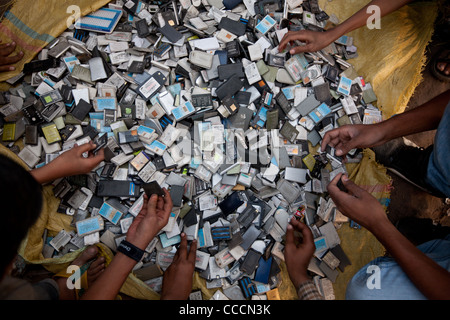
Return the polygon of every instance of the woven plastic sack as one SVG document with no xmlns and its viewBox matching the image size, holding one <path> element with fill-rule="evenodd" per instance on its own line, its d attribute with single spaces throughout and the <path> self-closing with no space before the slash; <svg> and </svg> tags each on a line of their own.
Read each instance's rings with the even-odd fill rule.
<svg viewBox="0 0 450 320">
<path fill-rule="evenodd" d="M 378 241 L 373 234 L 364 228 L 351 228 L 349 223 L 345 223 L 337 230 L 341 243 L 341 247 L 348 257 L 352 265 L 347 266 L 344 271 L 340 273 L 333 285 L 336 299 L 340 300 L 345 299 L 345 294 L 347 286 L 353 275 L 369 262 L 375 258 L 381 256 L 385 253 L 385 249 Z M 347 164 L 347 170 L 349 173 L 349 177 L 353 182 L 376 198 L 381 203 L 386 211 L 389 204 L 392 185 L 392 179 L 386 174 L 386 169 L 375 161 L 375 155 L 373 151 L 367 148 L 363 152 L 363 158 L 361 162 L 356 165 L 352 164 Z"/>
<path fill-rule="evenodd" d="M 17 42 L 16 52 L 23 51 L 24 55 L 23 59 L 16 64 L 16 70 L 10 72 L 0 73 L 0 82 L 4 81 L 20 73 L 23 68 L 24 64 L 30 62 L 40 51 L 43 48 L 65 31 L 70 23 L 74 22 L 72 17 L 76 15 L 78 9 L 81 16 L 86 15 L 102 7 L 111 0 L 15 0 L 11 9 L 6 13 L 0 25 L 0 39 L 2 43 Z"/>
<path fill-rule="evenodd" d="M 354 38 L 354 43 L 357 48 L 358 58 L 348 60 L 354 67 L 358 74 L 364 77 L 366 81 L 371 83 L 378 98 L 377 105 L 382 111 L 385 120 L 396 114 L 404 112 L 406 107 L 416 88 L 422 80 L 422 73 L 426 60 L 425 51 L 433 33 L 433 28 L 437 13 L 437 5 L 435 0 L 428 2 L 413 2 L 384 17 L 380 21 L 380 29 L 369 29 L 365 26 L 346 34 Z M 329 15 L 335 14 L 340 22 L 344 21 L 371 1 L 365 0 L 319 0 L 320 5 Z"/>
<path fill-rule="evenodd" d="M 57 210 L 60 200 L 55 197 L 53 193 L 53 188 L 51 185 L 43 186 L 43 205 L 40 216 L 37 221 L 29 230 L 28 234 L 19 248 L 18 253 L 28 264 L 39 264 L 49 271 L 55 274 L 66 269 L 75 258 L 81 253 L 81 249 L 67 254 L 59 258 L 51 258 L 45 259 L 42 254 L 43 243 L 43 235 L 46 228 L 49 236 L 55 236 L 59 231 L 63 229 L 69 232 L 75 229 L 70 226 L 73 217 L 67 215 L 58 213 Z M 120 290 L 120 292 L 130 297 L 137 299 L 147 299 L 152 300 L 159 299 L 159 295 L 151 289 L 134 275 L 130 274 Z M 0 144 L 0 155 L 5 156 L 20 164 L 27 170 L 30 170 L 25 163 L 11 151 Z M 100 253 L 105 257 L 105 265 L 107 266 L 113 257 L 112 251 L 106 246 L 102 244 L 98 244 Z"/>
</svg>

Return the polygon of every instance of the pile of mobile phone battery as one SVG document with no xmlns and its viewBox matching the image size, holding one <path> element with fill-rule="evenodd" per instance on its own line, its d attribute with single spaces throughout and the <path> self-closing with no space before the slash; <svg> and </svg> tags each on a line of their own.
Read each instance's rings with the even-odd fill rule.
<svg viewBox="0 0 450 320">
<path fill-rule="evenodd" d="M 16 153 L 32 169 L 45 165 L 73 147 L 94 141 L 104 151 L 105 159 L 88 174 L 62 178 L 52 182 L 54 195 L 61 200 L 58 212 L 73 217 L 71 229 L 45 233 L 43 253 L 46 258 L 57 257 L 100 241 L 114 252 L 142 207 L 144 191 L 148 183 L 155 182 L 170 192 L 174 205 L 168 223 L 148 246 L 146 255 L 133 272 L 155 291 L 160 291 L 163 272 L 169 267 L 179 244 L 181 232 L 198 241 L 196 270 L 213 294 L 194 292 L 190 299 L 277 299 L 284 296 L 279 290 L 281 265 L 284 261 L 285 232 L 290 219 L 294 217 L 308 225 L 313 232 L 316 251 L 307 270 L 326 299 L 334 299 L 332 283 L 350 262 L 341 247 L 336 228 L 345 223 L 360 227 L 339 212 L 327 192 L 327 185 L 338 173 L 347 173 L 345 164 L 332 147 L 320 150 L 321 141 L 328 130 L 349 124 L 370 124 L 382 121 L 381 112 L 377 109 L 375 92 L 348 60 L 358 55 L 351 37 L 343 36 L 318 52 L 290 54 L 290 49 L 303 44 L 295 40 L 281 53 L 277 46 L 288 31 L 311 30 L 321 32 L 339 23 L 335 16 L 322 11 L 315 0 L 246 0 L 240 3 L 218 0 L 146 1 L 111 1 L 94 16 L 122 17 L 113 30 L 108 33 L 69 28 L 39 53 L 35 60 L 27 64 L 21 74 L 8 80 L 12 88 L 0 94 L 0 122 L 2 143 Z M 347 162 L 358 162 L 362 156 L 360 150 L 351 150 L 347 156 Z"/>
</svg>

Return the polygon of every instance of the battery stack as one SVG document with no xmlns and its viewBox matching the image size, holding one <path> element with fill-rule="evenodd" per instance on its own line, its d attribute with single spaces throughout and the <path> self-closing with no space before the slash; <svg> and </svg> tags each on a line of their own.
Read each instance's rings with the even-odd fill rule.
<svg viewBox="0 0 450 320">
<path fill-rule="evenodd" d="M 322 32 L 337 23 L 335 15 L 330 16 L 319 7 L 316 0 L 292 0 L 222 1 L 218 0 L 157 2 L 131 0 L 110 2 L 107 7 L 121 18 L 110 33 L 79 29 L 67 30 L 40 52 L 36 59 L 28 64 L 20 75 L 6 81 L 13 86 L 9 91 L 0 92 L 0 120 L 2 143 L 15 152 L 31 169 L 43 166 L 74 146 L 94 141 L 105 149 L 105 160 L 89 174 L 63 178 L 53 182 L 55 196 L 61 200 L 58 212 L 72 216 L 72 232 L 63 229 L 57 234 L 46 233 L 43 253 L 45 258 L 59 257 L 90 244 L 101 242 L 114 252 L 142 207 L 146 184 L 153 182 L 168 189 L 175 203 L 168 223 L 146 249 L 146 253 L 134 273 L 153 290 L 160 292 L 163 272 L 170 265 L 179 243 L 181 232 L 185 232 L 189 240 L 198 239 L 196 270 L 215 299 L 277 299 L 284 294 L 279 291 L 286 229 L 290 218 L 299 219 L 311 228 L 317 249 L 307 269 L 325 299 L 334 298 L 331 284 L 350 262 L 341 247 L 336 228 L 345 223 L 360 227 L 339 212 L 327 193 L 327 185 L 338 173 L 347 173 L 346 165 L 330 146 L 321 153 L 320 142 L 327 131 L 348 124 L 368 124 L 382 121 L 372 87 L 354 69 L 349 60 L 358 56 L 351 37 L 343 36 L 319 52 L 290 54 L 291 43 L 283 53 L 278 50 L 278 45 L 286 32 L 306 30 Z M 348 162 L 359 162 L 362 156 L 359 149 L 348 153 Z M 190 299 L 202 299 L 202 294 L 195 291 Z M 78 234 L 75 227 L 81 225 L 84 233 Z M 16 147 L 22 138 L 23 149 Z"/>
</svg>

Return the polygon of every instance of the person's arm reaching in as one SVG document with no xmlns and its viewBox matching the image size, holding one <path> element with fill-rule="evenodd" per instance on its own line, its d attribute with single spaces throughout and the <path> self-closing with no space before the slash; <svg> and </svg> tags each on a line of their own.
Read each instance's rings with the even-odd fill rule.
<svg viewBox="0 0 450 320">
<path fill-rule="evenodd" d="M 311 231 L 309 227 L 293 218 L 288 225 L 286 233 L 286 244 L 284 253 L 287 270 L 290 278 L 297 291 L 300 300 L 322 300 L 323 298 L 318 291 L 311 279 L 306 272 L 310 261 L 315 251 L 314 239 Z M 294 229 L 302 234 L 302 240 L 300 243 L 294 234 Z"/>
<path fill-rule="evenodd" d="M 373 0 L 345 21 L 333 28 L 323 32 L 311 31 L 309 30 L 293 31 L 288 32 L 283 38 L 279 45 L 279 52 L 283 51 L 286 47 L 288 43 L 292 43 L 297 40 L 306 44 L 304 45 L 295 47 L 290 50 L 291 55 L 303 52 L 314 52 L 322 49 L 343 35 L 365 25 L 372 13 L 367 13 L 367 8 L 372 5 L 377 5 L 380 9 L 380 16 L 382 17 L 402 7 L 412 0 L 388 1 L 390 0 Z"/>
<path fill-rule="evenodd" d="M 446 107 L 450 99 L 450 89 L 422 105 L 413 109 L 376 124 L 364 125 L 347 125 L 328 131 L 324 137 L 320 148 L 324 151 L 327 145 L 336 148 L 336 156 L 344 156 L 351 150 L 355 148 L 363 148 L 379 146 L 393 139 L 412 134 L 435 129 L 437 128 L 444 113 Z"/>
<path fill-rule="evenodd" d="M 344 175 L 338 174 L 328 186 L 328 191 L 333 201 L 341 212 L 373 233 L 380 242 L 387 250 L 406 274 L 414 285 L 429 299 L 450 299 L 450 273 L 424 254 L 417 248 L 392 225 L 378 200 L 355 184 Z M 342 178 L 343 185 L 348 189 L 349 193 L 341 191 L 336 184 Z"/>
<path fill-rule="evenodd" d="M 149 200 L 144 194 L 144 204 L 140 212 L 131 225 L 127 232 L 125 240 L 141 250 L 145 250 L 150 242 L 167 223 L 173 206 L 172 200 L 168 191 L 164 188 L 165 196 L 152 195 Z M 81 298 L 84 300 L 111 300 L 115 298 L 123 284 L 137 262 L 121 252 L 117 252 L 113 259 L 100 276 Z"/>
<path fill-rule="evenodd" d="M 193 275 L 195 268 L 197 243 L 196 240 L 192 241 L 188 252 L 187 247 L 187 239 L 186 234 L 182 233 L 181 238 L 181 243 L 177 251 L 171 264 L 164 273 L 161 296 L 161 300 L 187 300 L 192 289 Z"/>
<path fill-rule="evenodd" d="M 69 150 L 63 153 L 50 163 L 42 167 L 30 171 L 31 175 L 41 184 L 47 183 L 55 180 L 59 178 L 88 173 L 101 163 L 100 162 L 104 160 L 104 150 L 101 148 L 95 156 L 90 151 L 95 149 L 96 145 L 92 143 L 87 143 L 80 146 L 76 146 Z M 85 152 L 89 152 L 89 156 L 86 158 L 82 157 Z"/>
<path fill-rule="evenodd" d="M 12 43 L 0 44 L 0 72 L 3 72 L 14 71 L 16 68 L 12 65 L 19 61 L 24 57 L 24 54 L 22 50 L 18 53 L 12 56 L 10 55 L 15 51 L 16 47 L 16 43 L 14 42 L 10 42 Z"/>
</svg>

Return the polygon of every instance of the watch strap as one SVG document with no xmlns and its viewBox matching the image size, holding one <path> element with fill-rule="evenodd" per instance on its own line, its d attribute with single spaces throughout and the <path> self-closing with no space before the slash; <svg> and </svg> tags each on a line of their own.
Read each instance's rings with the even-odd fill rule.
<svg viewBox="0 0 450 320">
<path fill-rule="evenodd" d="M 117 251 L 122 253 L 134 260 L 138 262 L 141 260 L 145 252 L 145 251 L 137 247 L 125 240 L 123 240 L 119 245 L 117 248 Z"/>
</svg>

